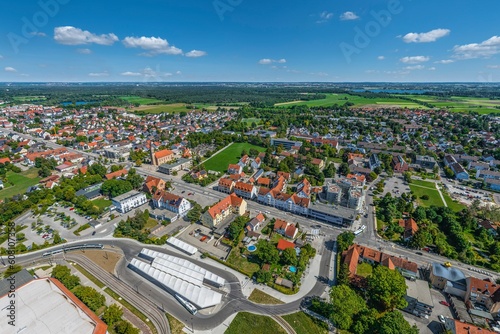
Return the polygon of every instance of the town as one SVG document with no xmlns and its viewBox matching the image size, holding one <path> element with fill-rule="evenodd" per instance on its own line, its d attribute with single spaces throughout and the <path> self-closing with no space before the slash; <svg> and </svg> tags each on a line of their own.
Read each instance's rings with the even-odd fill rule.
<svg viewBox="0 0 500 334">
<path fill-rule="evenodd" d="M 5 103 L 0 109 L 1 224 L 15 221 L 17 266 L 6 270 L 5 278 L 14 273 L 25 283 L 34 280 L 32 274 L 82 299 L 84 288 L 92 289 L 93 304 L 86 303 L 94 326 L 110 326 L 109 318 L 126 316 L 126 325 L 144 332 L 174 332 L 173 327 L 194 331 L 209 331 L 246 312 L 271 315 L 274 325 L 289 333 L 299 333 L 291 324 L 298 317 L 321 332 L 344 330 L 362 334 L 374 326 L 396 326 L 406 333 L 459 333 L 464 326 L 500 333 L 500 250 L 497 229 L 500 222 L 500 157 L 499 144 L 500 118 L 494 114 L 457 113 L 442 109 L 360 106 L 320 108 L 252 108 L 219 107 L 215 110 L 188 109 L 175 113 L 163 112 L 137 115 L 133 106 L 55 106 Z M 117 296 L 125 288 L 142 296 L 124 294 L 126 313 L 116 309 Z M 10 251 L 6 234 L 0 236 L 2 256 Z M 169 314 L 168 320 L 158 312 L 148 314 L 151 305 L 156 305 Z M 35 282 L 17 291 L 22 296 L 33 293 Z M 98 293 L 103 285 L 111 290 L 104 296 Z M 108 304 L 101 319 L 95 317 Z M 129 311 L 139 316 L 127 316 Z"/>
</svg>

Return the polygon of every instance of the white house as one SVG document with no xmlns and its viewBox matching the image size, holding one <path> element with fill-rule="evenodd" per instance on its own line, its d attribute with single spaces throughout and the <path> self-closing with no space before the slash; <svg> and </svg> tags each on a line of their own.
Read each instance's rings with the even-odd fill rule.
<svg viewBox="0 0 500 334">
<path fill-rule="evenodd" d="M 125 213 L 146 203 L 147 203 L 147 199 L 145 194 L 137 191 L 133 190 L 126 193 L 113 198 L 112 199 L 112 203 L 116 208 L 117 211 L 121 213 Z"/>
<path fill-rule="evenodd" d="M 190 202 L 184 198 L 170 193 L 165 191 L 157 191 L 153 196 L 153 203 L 154 207 L 168 210 L 178 214 L 180 216 L 185 216 L 192 207 Z"/>
</svg>

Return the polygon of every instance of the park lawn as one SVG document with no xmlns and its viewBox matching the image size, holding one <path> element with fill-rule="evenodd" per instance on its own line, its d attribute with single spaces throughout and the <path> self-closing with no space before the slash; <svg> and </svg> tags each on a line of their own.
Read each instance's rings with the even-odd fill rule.
<svg viewBox="0 0 500 334">
<path fill-rule="evenodd" d="M 411 190 L 415 195 L 417 198 L 417 204 L 422 206 L 425 207 L 435 206 L 440 207 L 444 206 L 444 204 L 441 198 L 437 189 L 436 190 L 432 190 L 428 188 L 419 186 L 418 185 L 410 184 L 409 186 Z M 424 200 L 420 198 L 424 195 L 428 195 L 430 199 L 426 200 Z"/>
<path fill-rule="evenodd" d="M 448 193 L 442 191 L 443 196 L 448 207 L 452 210 L 456 212 L 459 212 L 466 208 L 467 206 L 456 201 L 452 199 Z"/>
<path fill-rule="evenodd" d="M 249 300 L 259 304 L 268 304 L 273 305 L 282 304 L 285 303 L 276 298 L 275 298 L 268 294 L 258 289 L 254 289 L 248 299 Z"/>
<path fill-rule="evenodd" d="M 173 316 L 167 313 L 165 314 L 168 320 L 170 328 L 172 334 L 184 334 L 183 330 L 185 326 L 182 322 Z"/>
<path fill-rule="evenodd" d="M 296 313 L 290 314 L 282 316 L 283 319 L 288 322 L 289 325 L 295 330 L 296 334 L 324 334 L 328 333 L 327 325 L 323 322 L 317 319 L 311 317 L 303 312 L 298 312 Z"/>
<path fill-rule="evenodd" d="M 240 251 L 238 247 L 235 247 L 231 252 L 226 261 L 228 264 L 233 266 L 238 269 L 243 273 L 248 276 L 251 277 L 253 276 L 255 272 L 259 271 L 260 268 L 258 264 L 256 263 L 249 262 L 247 257 L 242 257 Z"/>
<path fill-rule="evenodd" d="M 255 122 L 256 124 L 260 124 L 258 123 L 262 120 L 259 118 L 243 118 L 241 121 L 242 123 L 246 123 L 247 126 L 251 126 L 251 124 Z"/>
<path fill-rule="evenodd" d="M 150 230 L 159 224 L 160 223 L 156 220 L 157 219 L 149 218 L 144 227 L 141 231 Z"/>
<path fill-rule="evenodd" d="M 239 334 L 243 333 L 248 334 L 260 334 L 264 333 L 283 334 L 287 333 L 278 323 L 271 318 L 267 316 L 258 315 L 246 312 L 239 312 L 233 320 L 230 325 L 224 333 L 227 334 Z"/>
<path fill-rule="evenodd" d="M 132 104 L 138 103 L 141 105 L 146 105 L 154 103 L 160 103 L 164 101 L 153 98 L 146 98 L 138 96 L 121 96 L 120 98 Z"/>
<path fill-rule="evenodd" d="M 238 162 L 241 157 L 241 153 L 244 149 L 248 152 L 251 148 L 258 150 L 260 152 L 265 151 L 265 148 L 247 143 L 233 143 L 222 151 L 208 159 L 204 161 L 204 165 L 206 170 L 211 171 L 224 172 L 228 169 L 228 164 L 234 164 Z"/>
<path fill-rule="evenodd" d="M 113 201 L 102 198 L 100 198 L 92 201 L 94 205 L 98 207 L 103 210 L 108 207 L 113 203 L 111 202 Z"/>
<path fill-rule="evenodd" d="M 24 194 L 30 186 L 33 186 L 37 184 L 41 178 L 38 175 L 38 168 L 31 168 L 27 170 L 20 173 L 7 172 L 6 177 L 8 181 L 14 184 L 13 186 L 9 186 L 8 184 L 4 183 L 5 188 L 0 191 L 0 199 L 10 198 L 15 195 Z"/>
<path fill-rule="evenodd" d="M 356 274 L 365 278 L 371 275 L 373 268 L 369 263 L 363 262 L 360 265 L 359 263 L 356 270 Z"/>
<path fill-rule="evenodd" d="M 436 189 L 435 183 L 423 180 L 412 179 L 410 183 L 418 186 L 425 187 L 429 188 Z"/>
</svg>

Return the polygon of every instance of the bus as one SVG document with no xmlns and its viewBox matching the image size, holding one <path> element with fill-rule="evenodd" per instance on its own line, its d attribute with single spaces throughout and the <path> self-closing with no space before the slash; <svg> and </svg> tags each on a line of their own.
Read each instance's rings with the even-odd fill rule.
<svg viewBox="0 0 500 334">
<path fill-rule="evenodd" d="M 362 225 L 359 229 L 353 232 L 355 236 L 356 235 L 357 235 L 361 233 L 366 229 L 366 225 Z"/>
<path fill-rule="evenodd" d="M 197 313 L 197 308 L 190 303 L 185 299 L 180 296 L 181 295 L 175 294 L 175 298 L 193 315 Z"/>
</svg>

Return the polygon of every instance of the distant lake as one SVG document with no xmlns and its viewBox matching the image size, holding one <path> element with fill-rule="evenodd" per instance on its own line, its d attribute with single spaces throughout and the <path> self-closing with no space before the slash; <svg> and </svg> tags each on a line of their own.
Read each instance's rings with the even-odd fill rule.
<svg viewBox="0 0 500 334">
<path fill-rule="evenodd" d="M 352 91 L 355 92 L 365 92 L 380 93 L 401 94 L 423 94 L 427 92 L 428 91 L 423 90 L 407 89 L 409 90 L 399 89 L 356 89 Z"/>
<path fill-rule="evenodd" d="M 76 106 L 90 104 L 98 103 L 98 101 L 76 101 Z M 60 104 L 64 106 L 73 105 L 73 102 L 66 101 L 68 102 L 61 102 Z"/>
</svg>

